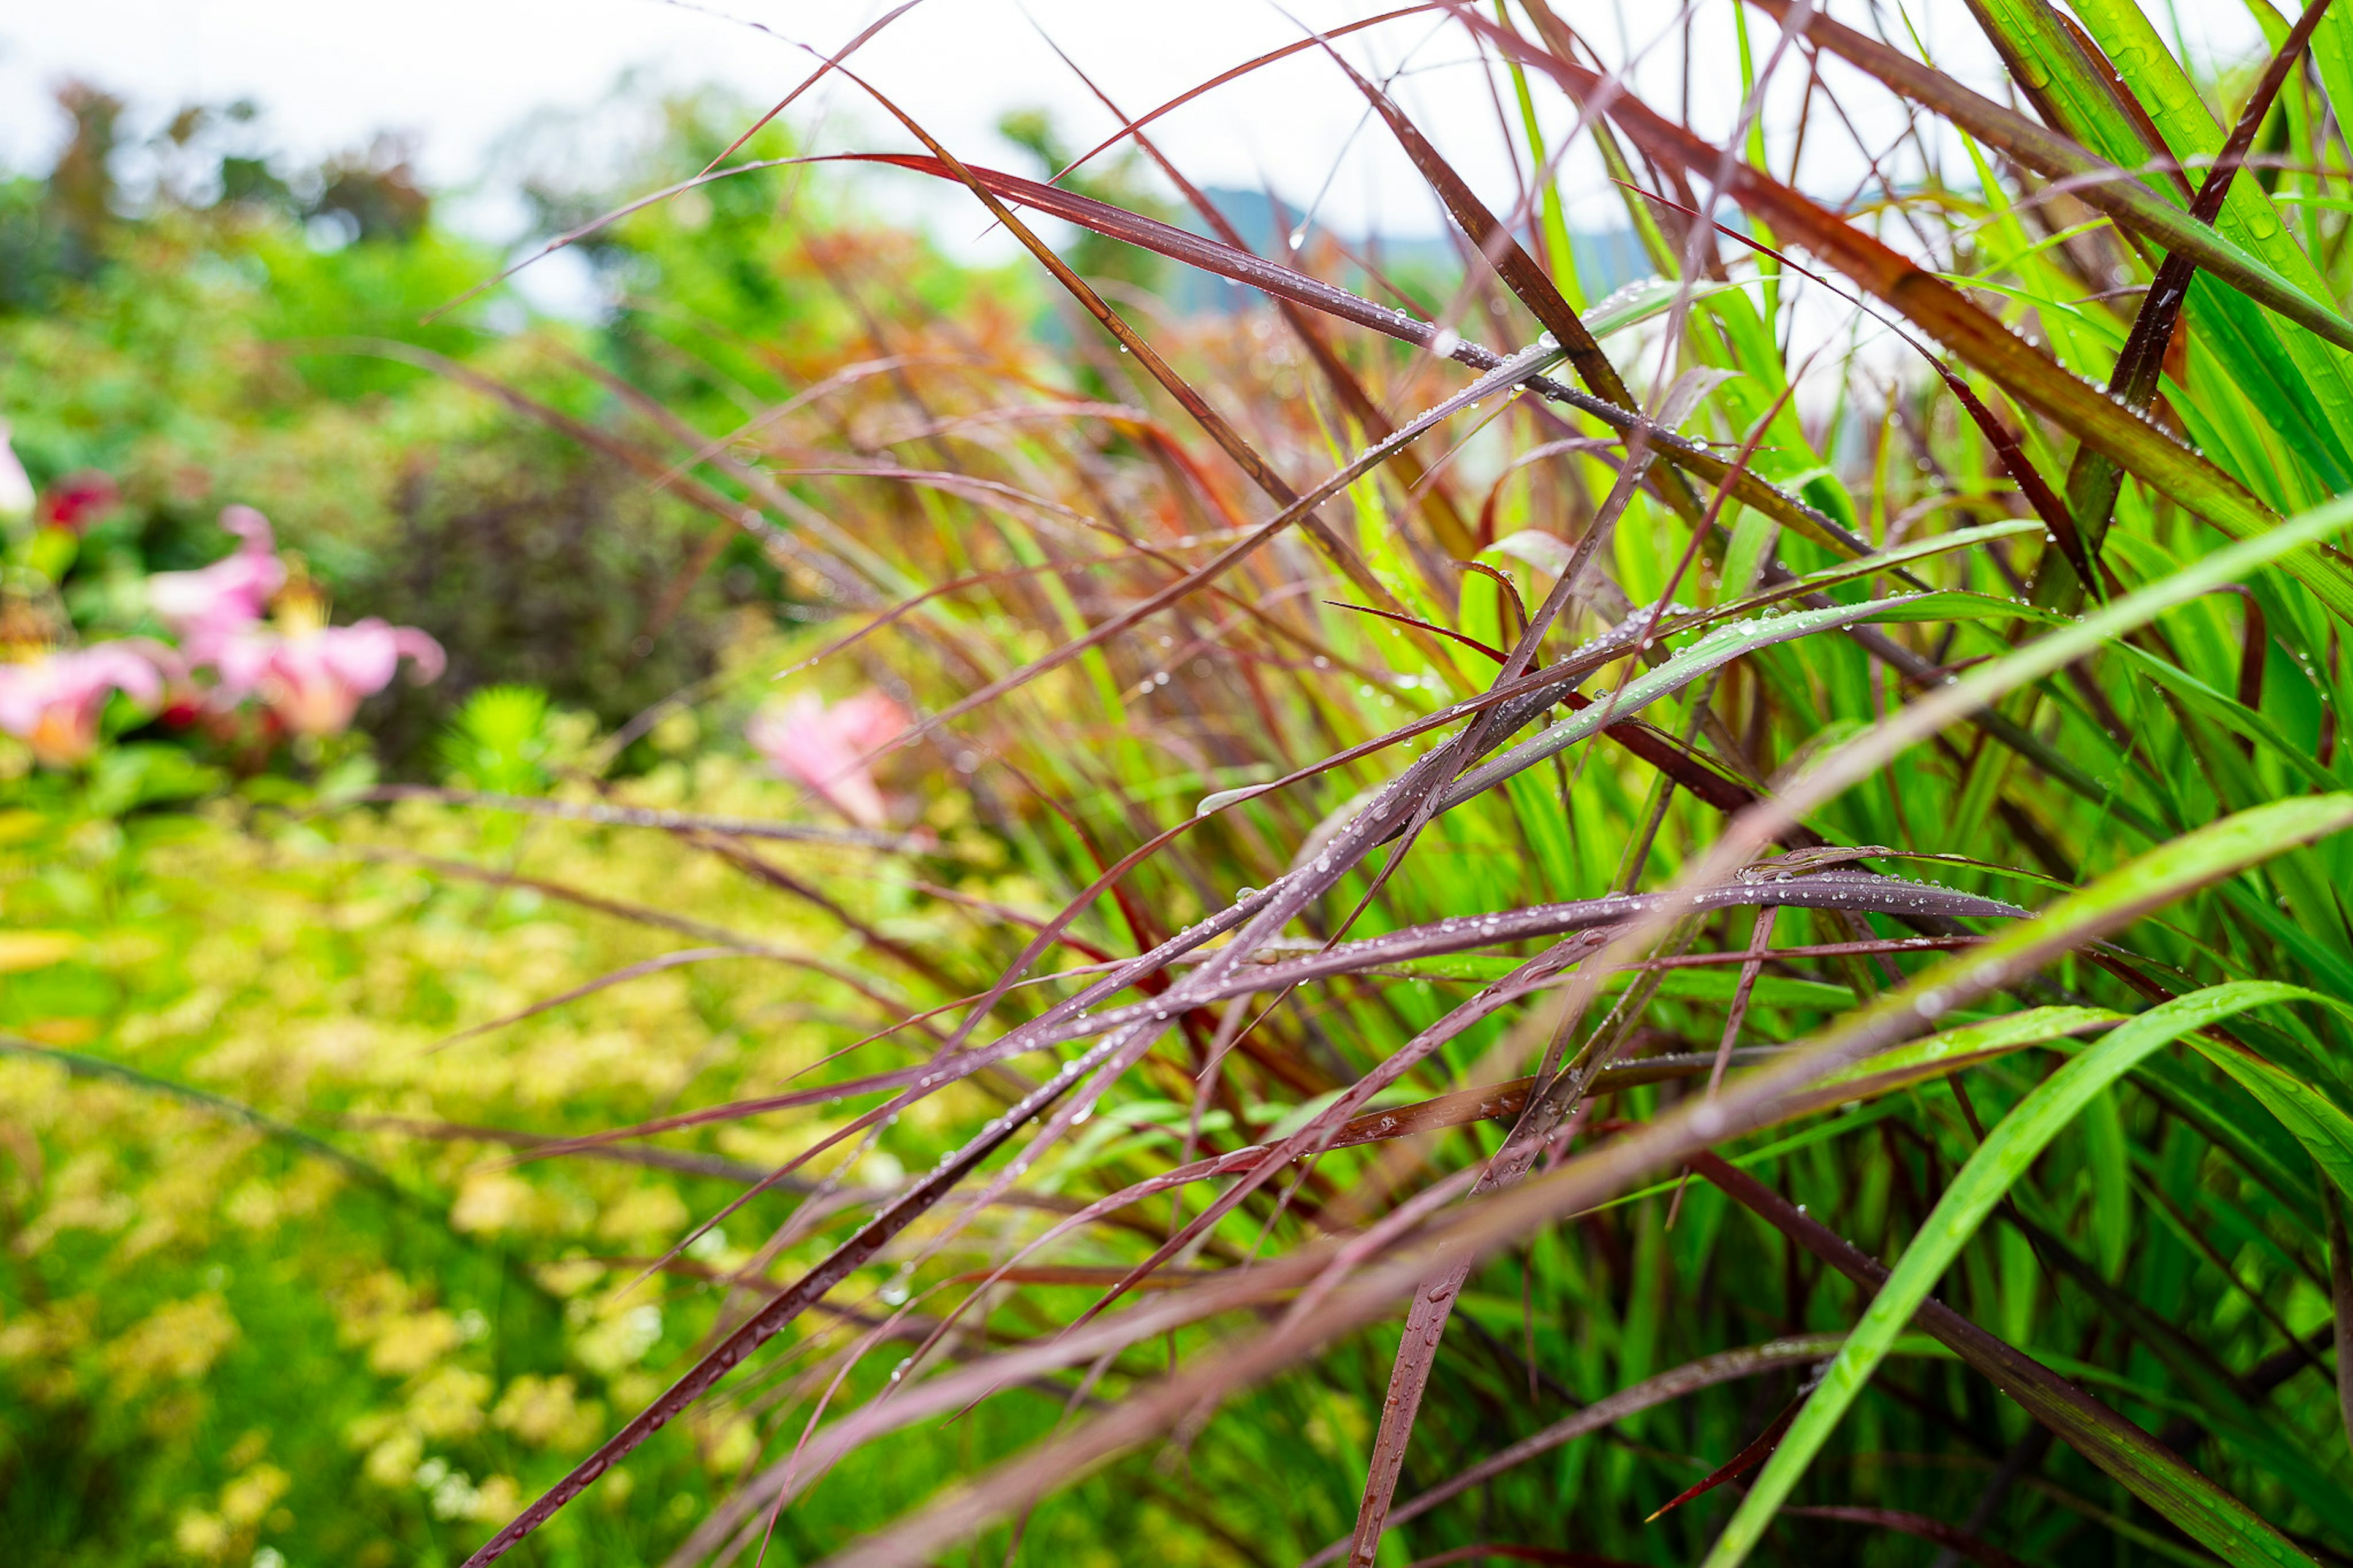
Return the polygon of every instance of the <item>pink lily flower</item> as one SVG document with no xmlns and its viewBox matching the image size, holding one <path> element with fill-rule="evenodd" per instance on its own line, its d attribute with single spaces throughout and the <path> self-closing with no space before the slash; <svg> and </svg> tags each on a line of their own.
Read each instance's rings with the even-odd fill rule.
<svg viewBox="0 0 2353 1568">
<path fill-rule="evenodd" d="M 109 693 L 121 689 L 142 704 L 153 707 L 163 697 L 163 680 L 154 665 L 120 640 L 77 650 L 50 652 L 30 662 L 0 664 L 0 730 L 23 739 L 41 763 L 62 769 L 82 762 L 97 748 L 100 719 Z"/>
<path fill-rule="evenodd" d="M 221 678 L 220 694 L 231 702 L 255 691 L 295 733 L 319 735 L 339 732 L 350 726 L 361 700 L 389 685 L 404 655 L 412 662 L 412 678 L 421 683 L 438 678 L 447 663 L 438 642 L 418 628 L 394 626 L 371 616 L 353 625 L 305 626 L 288 631 L 244 631 L 224 640 L 210 657 Z"/>
<path fill-rule="evenodd" d="M 0 419 L 0 520 L 13 520 L 30 516 L 36 505 L 38 497 L 29 478 L 10 444 L 10 428 L 5 419 Z"/>
<path fill-rule="evenodd" d="M 235 552 L 199 570 L 154 574 L 147 579 L 148 604 L 179 637 L 191 661 L 215 663 L 224 646 L 251 626 L 286 580 L 286 568 L 275 552 L 270 525 L 259 511 L 239 504 L 224 509 L 221 525 L 244 542 Z"/>
<path fill-rule="evenodd" d="M 868 690 L 828 709 L 817 696 L 804 692 L 781 708 L 756 714 L 745 726 L 746 740 L 767 760 L 777 775 L 807 785 L 851 820 L 869 828 L 885 826 L 888 815 L 881 794 L 862 755 L 887 742 L 907 726 L 907 716 L 898 704 L 879 691 Z"/>
</svg>

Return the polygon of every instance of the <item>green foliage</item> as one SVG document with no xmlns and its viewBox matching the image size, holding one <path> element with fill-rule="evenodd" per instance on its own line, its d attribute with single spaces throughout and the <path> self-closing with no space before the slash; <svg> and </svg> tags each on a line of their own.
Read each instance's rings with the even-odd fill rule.
<svg viewBox="0 0 2353 1568">
<path fill-rule="evenodd" d="M 641 933 L 533 894 L 437 888 L 406 856 L 474 854 L 510 843 L 452 810 L 412 804 L 383 822 L 78 813 L 56 798 L 0 817 L 9 921 L 0 944 L 0 1168 L 12 1245 L 0 1294 L 0 1526 L 16 1562 L 80 1563 L 246 1562 L 265 1543 L 294 1563 L 448 1563 L 620 1408 L 650 1396 L 663 1362 L 694 1342 L 722 1300 L 716 1289 L 628 1291 L 627 1256 L 656 1253 L 732 1182 L 618 1164 L 506 1171 L 459 1142 L 414 1139 L 436 1103 L 475 1119 L 591 1131 L 613 1114 L 646 1115 L 682 1089 L 760 1085 L 791 1070 L 821 1023 L 777 1032 L 763 1020 L 860 1005 L 854 992 L 813 990 L 803 972 L 738 961 L 633 983 L 586 1018 L 555 1017 L 498 1040 L 435 1047 L 449 1030 L 531 999 L 558 969 L 607 970 L 649 951 Z M 750 1430 L 735 1416 L 677 1431 L 547 1547 L 555 1563 L 651 1561 L 742 1464 Z M 820 949 L 831 933 L 822 916 L 781 921 L 762 894 L 711 862 L 640 836 L 567 832 L 522 847 L 526 869 L 561 871 L 593 853 L 606 897 L 690 900 L 704 916 Z M 464 736 L 501 748 L 507 773 L 578 763 L 536 694 L 498 689 L 469 701 Z M 699 769 L 704 805 L 765 816 L 790 797 L 742 765 Z M 697 1247 L 698 1266 L 734 1267 L 786 1205 L 772 1199 L 728 1223 L 740 1238 Z M 721 1140 L 730 1171 L 780 1149 L 789 1123 Z M 982 1427 L 1003 1443 L 1035 1437 L 1053 1413 L 1042 1403 Z M 640 784 L 658 798 L 684 785 L 675 765 Z M 885 1517 L 866 1490 L 844 1526 Z M 675 1049 L 687 1039 L 729 1043 L 716 1058 Z M 280 1120 L 250 1120 L 251 1104 L 278 1104 Z"/>
<path fill-rule="evenodd" d="M 540 795 L 553 779 L 546 764 L 550 744 L 547 694 L 534 688 L 510 685 L 486 687 L 474 691 L 438 745 L 442 763 L 455 779 L 478 791 L 519 795 Z"/>
</svg>

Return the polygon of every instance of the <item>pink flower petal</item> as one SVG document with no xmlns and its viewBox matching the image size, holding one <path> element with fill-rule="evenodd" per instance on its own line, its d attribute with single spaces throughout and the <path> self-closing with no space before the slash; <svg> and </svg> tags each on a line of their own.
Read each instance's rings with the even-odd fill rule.
<svg viewBox="0 0 2353 1568">
<path fill-rule="evenodd" d="M 0 518 L 13 519 L 29 515 L 36 506 L 37 496 L 29 478 L 9 442 L 10 431 L 6 422 L 0 419 Z"/>
<path fill-rule="evenodd" d="M 812 694 L 801 693 L 778 709 L 765 710 L 746 722 L 746 738 L 780 775 L 808 786 L 851 820 L 869 827 L 884 826 L 888 819 L 887 806 L 863 755 L 904 729 L 904 713 L 883 694 L 870 691 L 853 697 L 828 710 Z"/>
<path fill-rule="evenodd" d="M 259 619 L 269 600 L 285 582 L 286 569 L 276 552 L 268 520 L 251 507 L 233 506 L 223 510 L 221 526 L 242 541 L 237 552 L 203 568 L 185 572 L 153 574 L 146 582 L 149 605 L 179 637 L 190 658 L 199 663 L 214 663 L 226 644 Z"/>
<path fill-rule="evenodd" d="M 68 766 L 84 760 L 97 745 L 99 721 L 109 692 L 121 689 L 144 707 L 154 707 L 163 697 L 163 679 L 154 664 L 126 642 L 109 642 L 79 650 L 52 653 L 31 662 L 0 665 L 0 729 L 26 741 L 39 761 L 50 766 Z"/>
<path fill-rule="evenodd" d="M 404 655 L 412 659 L 427 680 L 438 677 L 446 663 L 438 644 L 416 627 L 395 627 L 374 616 L 351 626 L 324 627 L 289 635 L 258 632 L 242 633 L 220 647 L 215 659 L 223 692 L 239 695 L 257 689 L 288 726 L 299 733 L 335 733 L 349 726 L 362 700 L 389 685 Z"/>
</svg>

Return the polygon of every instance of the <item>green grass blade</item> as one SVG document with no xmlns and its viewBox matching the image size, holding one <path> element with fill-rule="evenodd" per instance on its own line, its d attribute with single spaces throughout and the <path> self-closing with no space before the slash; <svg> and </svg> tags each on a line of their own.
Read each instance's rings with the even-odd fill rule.
<svg viewBox="0 0 2353 1568">
<path fill-rule="evenodd" d="M 2243 1087 L 2293 1134 L 2342 1193 L 2353 1194 L 2353 1118 L 2328 1094 L 2246 1048 L 2201 1037 L 2191 1041 L 2205 1057 Z"/>
<path fill-rule="evenodd" d="M 1666 662 L 1631 679 L 1614 701 L 1597 701 L 1467 773 L 1441 796 L 1441 810 L 1454 806 L 1600 730 L 1606 722 L 1636 712 L 1731 661 L 1762 648 L 1819 633 L 1867 624 L 2033 615 L 2026 606 L 1989 596 L 1957 593 L 1934 593 L 1810 610 L 1717 627 Z"/>
<path fill-rule="evenodd" d="M 2257 537 L 2277 526 L 2278 517 L 2238 480 L 2148 421 L 2113 403 L 2106 393 L 2063 367 L 1946 281 L 1811 198 L 1743 164 L 1730 164 L 1725 190 L 1753 216 L 1800 243 L 2019 398 L 2235 540 Z M 1704 140 L 1626 94 L 1610 98 L 1608 110 L 1635 142 L 1665 163 L 1704 177 L 1722 162 Z M 2335 548 L 2316 543 L 2300 549 L 2284 568 L 2340 617 L 2353 623 L 2353 565 Z M 1581 102 L 1596 102 L 1607 87 L 1597 72 L 1532 51 L 1529 56 Z"/>
<path fill-rule="evenodd" d="M 2352 347 L 2351 327 L 2311 279 L 2293 279 L 2263 256 L 2203 225 L 2127 172 L 2151 157 L 2136 129 L 2095 83 L 2081 80 L 2065 69 L 2045 69 L 2042 79 L 2079 136 L 2089 120 L 2101 127 L 2096 152 L 1961 85 L 1951 78 L 1854 30 L 1820 17 L 1810 25 L 1809 37 L 1904 95 L 2037 172 L 2068 184 L 2075 195 L 2121 225 L 2165 247 L 2197 258 L 2199 266 L 2285 318 L 2330 341 Z M 2052 47 L 2038 34 L 2021 52 L 2031 58 L 2064 61 L 2073 47 Z M 1791 0 L 1748 0 L 1778 17 L 1786 15 Z"/>
<path fill-rule="evenodd" d="M 1705 1561 L 1708 1568 L 1729 1568 L 1744 1560 L 1897 1336 L 1979 1226 L 2044 1149 L 2101 1091 L 2160 1047 L 2250 1008 L 2295 1000 L 2340 1005 L 2303 988 L 2274 982 L 2236 982 L 2169 1001 L 2132 1019 L 2063 1066 L 1989 1132 L 1984 1142 L 1955 1179 L 1822 1378 Z M 2228 1561 L 2298 1563 L 2306 1560 L 2252 1511 L 2217 1509 L 2172 1521 Z"/>
<path fill-rule="evenodd" d="M 2213 156 L 2222 146 L 2226 132 L 2173 55 L 2168 51 L 2137 0 L 2086 0 L 2075 9 L 2084 26 L 2105 50 L 2129 91 L 2144 108 L 2174 157 L 2183 160 Z M 2259 181 L 2233 180 L 2216 226 L 2217 231 L 2258 256 L 2303 295 L 2330 297 L 2329 286 L 2318 266 L 2296 243 L 2294 232 Z M 2298 331 L 2281 331 L 2276 337 L 2286 360 L 2320 402 L 2339 441 L 2353 446 L 2353 371 L 2343 353 Z M 2323 26 L 2315 56 L 2325 64 L 2331 28 Z"/>
</svg>

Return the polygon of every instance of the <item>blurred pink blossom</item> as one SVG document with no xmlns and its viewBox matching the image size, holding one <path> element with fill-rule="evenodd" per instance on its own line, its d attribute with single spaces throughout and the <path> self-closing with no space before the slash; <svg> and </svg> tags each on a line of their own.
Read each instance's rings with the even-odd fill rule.
<svg viewBox="0 0 2353 1568">
<path fill-rule="evenodd" d="M 38 499 L 30 479 L 9 442 L 10 428 L 5 419 L 0 419 L 0 520 L 11 520 L 30 516 Z"/>
<path fill-rule="evenodd" d="M 225 645 L 254 624 L 286 579 L 286 568 L 275 552 L 270 526 L 262 514 L 248 506 L 229 506 L 221 514 L 221 525 L 243 541 L 237 551 L 199 570 L 154 574 L 146 582 L 150 606 L 175 632 L 191 661 L 215 663 Z"/>
<path fill-rule="evenodd" d="M 220 696 L 232 702 L 257 692 L 290 731 L 303 734 L 336 734 L 349 726 L 362 700 L 389 685 L 404 655 L 413 662 L 413 678 L 423 683 L 438 678 L 447 664 L 441 646 L 422 630 L 370 617 L 349 626 L 306 626 L 288 631 L 248 629 L 226 637 L 209 656 L 220 677 Z"/>
<path fill-rule="evenodd" d="M 883 826 L 888 819 L 883 799 L 863 755 L 894 738 L 908 723 L 907 714 L 892 700 L 879 691 L 868 690 L 827 708 L 818 697 L 804 692 L 781 708 L 757 713 L 745 726 L 746 740 L 768 761 L 778 775 L 808 785 L 849 819 L 869 828 Z"/>
<path fill-rule="evenodd" d="M 164 684 L 154 664 L 127 643 L 116 640 L 79 650 L 51 652 L 26 663 L 0 664 L 0 730 L 25 740 L 39 762 L 52 767 L 69 767 L 87 758 L 97 746 L 100 718 L 109 693 L 119 689 L 150 708 L 161 700 Z"/>
</svg>

